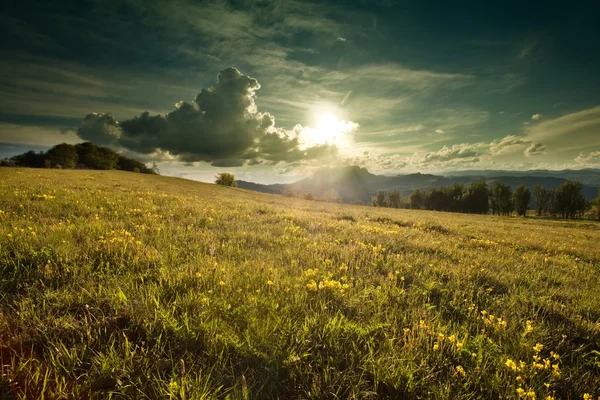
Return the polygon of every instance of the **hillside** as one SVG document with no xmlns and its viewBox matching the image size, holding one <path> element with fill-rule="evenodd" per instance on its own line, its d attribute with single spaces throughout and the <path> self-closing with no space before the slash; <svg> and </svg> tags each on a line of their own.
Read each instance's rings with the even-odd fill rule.
<svg viewBox="0 0 600 400">
<path fill-rule="evenodd" d="M 523 183 L 532 190 L 534 185 L 538 184 L 548 189 L 556 188 L 567 180 L 580 180 L 583 184 L 583 195 L 589 200 L 596 198 L 600 184 L 600 170 L 561 171 L 469 171 L 448 173 L 448 176 L 418 173 L 403 175 L 388 176 L 372 174 L 365 169 L 358 166 L 349 167 L 325 168 L 319 170 L 311 177 L 289 184 L 282 184 L 264 185 L 243 181 L 238 181 L 238 187 L 268 193 L 283 193 L 288 189 L 301 193 L 309 192 L 318 197 L 322 197 L 330 190 L 335 191 L 343 202 L 350 203 L 359 200 L 368 204 L 378 190 L 398 190 L 404 195 L 408 195 L 416 189 L 429 189 L 460 184 L 467 184 L 484 179 L 491 183 L 497 181 L 510 185 L 513 189 Z"/>
<path fill-rule="evenodd" d="M 585 393 L 600 396 L 600 224 L 389 209 L 315 202 L 155 175 L 113 171 L 0 168 L 0 398 L 74 398 L 287 399 L 516 398 L 522 395 L 531 398 L 581 399 Z M 351 178 L 353 191 L 376 179 L 358 169 Z M 330 183 L 327 175 L 316 178 L 323 187 Z"/>
</svg>

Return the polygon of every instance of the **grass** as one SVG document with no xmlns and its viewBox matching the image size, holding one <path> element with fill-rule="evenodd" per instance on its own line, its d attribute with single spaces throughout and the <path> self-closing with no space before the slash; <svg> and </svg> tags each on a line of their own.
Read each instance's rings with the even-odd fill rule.
<svg viewBox="0 0 600 400">
<path fill-rule="evenodd" d="M 591 222 L 573 222 L 386 209 L 305 201 L 171 178 L 122 172 L 3 169 L 0 177 L 0 398 L 25 399 L 97 398 L 254 399 L 546 398 L 581 399 L 587 394 L 600 397 L 600 224 Z"/>
</svg>

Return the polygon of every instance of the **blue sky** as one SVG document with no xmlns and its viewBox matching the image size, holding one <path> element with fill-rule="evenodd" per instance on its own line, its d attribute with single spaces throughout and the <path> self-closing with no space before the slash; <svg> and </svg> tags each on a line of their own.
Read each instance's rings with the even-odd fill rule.
<svg viewBox="0 0 600 400">
<path fill-rule="evenodd" d="M 3 66 L 0 80 L 0 157 L 31 148 L 42 149 L 61 142 L 95 141 L 147 161 L 157 161 L 163 173 L 210 181 L 215 172 L 232 171 L 240 178 L 268 183 L 293 181 L 324 165 L 358 164 L 379 173 L 439 172 L 462 169 L 586 168 L 600 166 L 600 31 L 596 19 L 600 9 L 597 3 L 505 2 L 460 2 L 358 1 L 354 2 L 258 1 L 213 2 L 129 0 L 125 1 L 5 2 L 0 18 Z"/>
</svg>

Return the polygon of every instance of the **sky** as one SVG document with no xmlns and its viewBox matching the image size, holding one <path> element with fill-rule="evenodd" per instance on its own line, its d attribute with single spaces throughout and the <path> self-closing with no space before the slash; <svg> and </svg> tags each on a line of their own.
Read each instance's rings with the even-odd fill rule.
<svg viewBox="0 0 600 400">
<path fill-rule="evenodd" d="M 349 1 L 198 1 L 176 0 L 49 1 L 7 0 L 0 5 L 1 62 L 0 79 L 0 158 L 32 150 L 41 151 L 59 143 L 95 142 L 146 162 L 156 162 L 163 174 L 208 181 L 218 172 L 233 172 L 237 178 L 261 183 L 292 182 L 326 166 L 359 165 L 379 174 L 436 173 L 458 170 L 504 169 L 509 170 L 599 168 L 600 162 L 600 6 L 598 2 L 455 2 L 375 0 Z"/>
</svg>

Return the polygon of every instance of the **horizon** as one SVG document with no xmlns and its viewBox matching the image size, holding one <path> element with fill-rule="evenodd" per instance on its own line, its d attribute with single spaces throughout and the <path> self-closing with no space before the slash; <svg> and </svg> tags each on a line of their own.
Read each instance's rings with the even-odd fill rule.
<svg viewBox="0 0 600 400">
<path fill-rule="evenodd" d="M 32 149 L 40 152 L 60 143 L 93 142 L 147 163 L 157 162 L 162 174 L 211 183 L 218 172 L 233 172 L 237 179 L 261 184 L 290 183 L 310 176 L 320 168 L 357 165 L 376 175 L 443 174 L 462 171 L 582 170 L 600 168 L 600 83 L 597 70 L 600 58 L 594 7 L 562 9 L 533 1 L 518 8 L 466 1 L 452 6 L 396 2 L 223 2 L 206 4 L 158 2 L 148 6 L 132 0 L 109 3 L 93 0 L 84 5 L 77 2 L 54 4 L 29 0 L 5 5 L 2 14 L 4 40 L 1 49 L 7 67 L 0 80 L 0 159 Z"/>
</svg>

